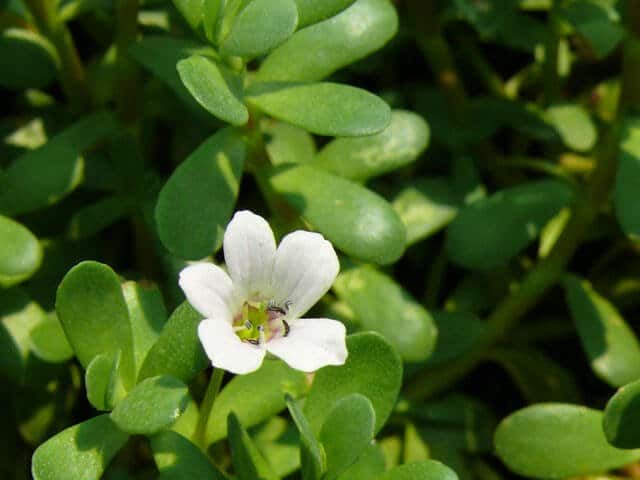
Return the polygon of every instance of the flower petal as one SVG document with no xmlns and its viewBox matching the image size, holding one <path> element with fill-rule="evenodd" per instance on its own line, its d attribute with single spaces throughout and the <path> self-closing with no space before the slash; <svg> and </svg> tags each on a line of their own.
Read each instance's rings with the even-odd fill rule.
<svg viewBox="0 0 640 480">
<path fill-rule="evenodd" d="M 302 318 L 291 324 L 288 336 L 270 340 L 266 344 L 267 350 L 285 361 L 292 368 L 306 372 L 311 372 L 328 365 L 343 365 L 348 355 L 346 347 L 346 329 L 342 323 L 335 320 L 323 318 Z"/>
<path fill-rule="evenodd" d="M 233 287 L 230 277 L 221 268 L 211 263 L 195 263 L 184 268 L 179 274 L 179 284 L 190 304 L 204 317 L 223 319 L 229 323 L 233 320 L 231 310 L 234 306 Z"/>
<path fill-rule="evenodd" d="M 292 319 L 297 318 L 307 312 L 329 289 L 333 283 L 339 271 L 339 261 L 331 243 L 318 233 L 303 231 L 294 231 L 283 238 L 276 252 L 271 285 L 275 301 L 282 306 L 286 302 L 290 302 L 288 317 Z"/>
<path fill-rule="evenodd" d="M 226 265 L 237 292 L 244 299 L 258 299 L 258 294 L 269 295 L 264 290 L 268 286 L 276 250 L 275 240 L 269 224 L 261 217 L 249 211 L 238 211 L 228 225 L 224 235 L 224 254 Z"/>
<path fill-rule="evenodd" d="M 214 367 L 223 369 L 235 374 L 246 374 L 257 370 L 262 363 L 266 351 L 258 346 L 243 342 L 239 338 L 234 332 L 231 324 L 218 318 L 210 318 L 202 321 L 198 327 L 198 335 L 206 353 Z"/>
</svg>

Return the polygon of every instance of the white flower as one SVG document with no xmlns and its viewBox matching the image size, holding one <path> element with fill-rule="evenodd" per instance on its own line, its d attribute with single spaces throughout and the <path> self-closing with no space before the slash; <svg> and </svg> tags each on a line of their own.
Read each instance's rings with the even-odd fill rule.
<svg viewBox="0 0 640 480">
<path fill-rule="evenodd" d="M 347 357 L 344 325 L 336 320 L 321 318 L 301 318 L 331 287 L 339 271 L 339 262 L 332 245 L 321 234 L 304 231 L 295 231 L 285 236 L 277 249 L 271 228 L 263 218 L 248 211 L 236 212 L 226 229 L 223 246 L 228 273 L 212 263 L 194 263 L 181 271 L 179 283 L 189 302 L 205 319 L 199 324 L 198 335 L 206 353 L 214 366 L 238 374 L 251 373 L 259 368 L 267 352 L 279 357 L 293 368 L 307 372 L 314 371 L 326 365 L 342 365 Z"/>
</svg>

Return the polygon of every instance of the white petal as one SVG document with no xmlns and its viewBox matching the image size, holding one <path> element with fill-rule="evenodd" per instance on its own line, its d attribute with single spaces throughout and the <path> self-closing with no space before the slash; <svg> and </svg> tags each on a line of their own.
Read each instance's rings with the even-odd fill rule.
<svg viewBox="0 0 640 480">
<path fill-rule="evenodd" d="M 223 369 L 235 374 L 246 374 L 257 370 L 260 366 L 266 353 L 264 349 L 248 343 L 242 342 L 234 332 L 231 324 L 216 318 L 202 320 L 198 327 L 198 335 L 206 353 L 214 367 Z"/>
<path fill-rule="evenodd" d="M 333 283 L 339 271 L 339 262 L 332 245 L 321 234 L 304 231 L 295 231 L 284 237 L 277 249 L 271 282 L 271 287 L 274 294 L 274 300 L 280 305 L 290 301 L 289 318 L 297 318 L 307 312 L 329 289 Z"/>
<path fill-rule="evenodd" d="M 249 211 L 241 211 L 236 213 L 228 225 L 224 235 L 224 255 L 227 268 L 239 295 L 245 299 L 257 299 L 258 294 L 265 296 L 270 293 L 264 291 L 268 284 L 273 266 L 276 248 L 275 240 L 269 224 L 261 217 Z"/>
<path fill-rule="evenodd" d="M 306 372 L 311 372 L 328 365 L 343 365 L 348 355 L 346 347 L 346 329 L 340 321 L 322 318 L 302 318 L 291 324 L 288 336 L 270 340 L 265 344 L 268 351 L 284 360 L 292 368 Z"/>
<path fill-rule="evenodd" d="M 195 263 L 183 269 L 179 276 L 179 284 L 190 304 L 203 316 L 209 318 L 220 318 L 232 322 L 232 314 L 231 310 L 234 306 L 233 287 L 231 280 L 224 270 L 211 263 Z"/>
</svg>

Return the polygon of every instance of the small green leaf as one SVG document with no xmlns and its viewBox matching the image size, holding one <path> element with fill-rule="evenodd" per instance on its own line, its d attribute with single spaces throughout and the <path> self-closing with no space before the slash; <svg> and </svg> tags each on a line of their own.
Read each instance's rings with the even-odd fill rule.
<svg viewBox="0 0 640 480">
<path fill-rule="evenodd" d="M 347 347 L 349 355 L 345 364 L 339 367 L 332 366 L 323 368 L 316 373 L 311 390 L 305 402 L 304 411 L 314 432 L 319 432 L 329 413 L 342 398 L 354 393 L 362 394 L 370 400 L 374 408 L 376 421 L 375 432 L 379 431 L 385 423 L 395 404 L 402 380 L 402 363 L 398 354 L 381 335 L 373 333 L 358 333 L 347 338 Z"/>
<path fill-rule="evenodd" d="M 373 478 L 384 472 L 386 467 L 384 455 L 379 445 L 380 444 L 372 443 L 368 448 L 353 465 L 352 465 L 340 475 L 339 480 L 359 480 Z"/>
<path fill-rule="evenodd" d="M 398 18 L 394 6 L 387 0 L 359 0 L 355 3 L 347 0 L 332 0 L 319 2 L 314 0 L 297 0 L 301 26 L 317 21 L 321 15 L 335 13 L 349 3 L 354 4 L 334 17 L 298 31 L 265 59 L 257 73 L 257 81 L 317 81 L 325 78 L 335 71 L 360 59 L 383 47 L 396 32 L 398 27 Z"/>
<path fill-rule="evenodd" d="M 228 222 L 234 207 L 238 191 L 246 149 L 243 137 L 233 129 L 229 128 L 219 131 L 198 147 L 173 173 L 159 194 L 155 211 L 158 233 L 164 245 L 178 257 L 186 259 L 200 259 L 210 254 L 220 247 L 224 227 Z"/>
<path fill-rule="evenodd" d="M 314 0 L 295 0 L 295 1 L 299 15 L 299 28 L 312 24 L 330 17 L 338 13 L 351 5 L 356 0 L 325 0 L 321 2 Z"/>
<path fill-rule="evenodd" d="M 191 28 L 196 32 L 201 28 L 204 12 L 204 0 L 172 0 L 176 8 L 183 16 Z"/>
<path fill-rule="evenodd" d="M 432 352 L 436 342 L 437 330 L 429 313 L 390 277 L 368 266 L 362 266 L 342 271 L 334 283 L 333 288 L 339 298 L 353 310 L 356 319 L 364 330 L 372 330 L 382 334 L 398 351 L 405 361 L 424 361 Z"/>
<path fill-rule="evenodd" d="M 624 37 L 624 29 L 619 23 L 615 21 L 603 6 L 594 1 L 585 1 L 581 0 L 569 3 L 560 10 L 560 15 L 574 27 L 576 31 L 586 39 L 593 52 L 597 58 L 604 58 L 612 52 Z"/>
<path fill-rule="evenodd" d="M 315 144 L 313 138 L 306 130 L 286 123 L 280 122 L 270 119 L 264 119 L 261 124 L 261 128 L 265 138 L 265 148 L 273 166 L 285 164 L 309 164 L 313 159 L 316 152 Z"/>
<path fill-rule="evenodd" d="M 640 117 L 631 117 L 625 122 L 620 149 L 614 196 L 616 216 L 624 232 L 632 239 L 640 239 L 640 210 L 636 207 L 638 191 L 640 191 Z"/>
<path fill-rule="evenodd" d="M 0 244 L 3 246 L 0 249 L 0 286 L 7 287 L 18 283 L 30 277 L 40 266 L 42 259 L 42 249 L 36 237 L 26 228 L 22 225 L 7 217 L 0 215 Z"/>
<path fill-rule="evenodd" d="M 215 467 L 211 463 L 198 447 L 179 434 L 172 431 L 163 431 L 150 438 L 155 462 L 160 473 L 159 480 L 188 480 L 192 479 L 225 480 L 225 476 Z"/>
<path fill-rule="evenodd" d="M 266 480 L 276 480 L 277 478 L 264 458 L 254 444 L 249 435 L 243 427 L 235 414 L 231 412 L 228 417 L 228 424 L 229 440 L 235 473 L 236 473 L 238 480 L 253 480 L 257 479 Z"/>
<path fill-rule="evenodd" d="M 364 90 L 346 85 L 325 82 L 325 83 L 294 84 L 290 83 L 259 83 L 248 88 L 246 92 L 246 101 L 266 113 L 276 118 L 301 127 L 315 134 L 333 136 L 355 136 L 375 134 L 386 128 L 390 121 L 390 110 L 388 105 L 380 98 Z"/>
<path fill-rule="evenodd" d="M 103 411 L 110 411 L 124 397 L 125 393 L 118 379 L 118 370 L 120 362 L 120 351 L 110 354 L 101 354 L 94 357 L 87 367 L 85 373 L 85 385 L 89 402 L 98 410 Z"/>
<path fill-rule="evenodd" d="M 21 90 L 29 88 L 41 88 L 46 86 L 56 78 L 59 61 L 55 48 L 45 38 L 30 30 L 14 28 L 6 28 L 0 35 L 0 86 L 14 90 Z"/>
<path fill-rule="evenodd" d="M 113 354 L 121 349 L 121 363 L 119 372 L 126 389 L 132 388 L 135 376 L 133 358 L 132 333 L 126 304 L 123 297 L 119 277 L 106 265 L 91 261 L 85 261 L 72 268 L 64 277 L 58 288 L 56 300 L 56 311 L 66 335 L 79 361 L 86 368 L 95 356 L 104 353 Z"/>
<path fill-rule="evenodd" d="M 627 449 L 640 447 L 640 381 L 636 381 L 620 388 L 613 397 L 611 397 L 605 409 L 603 421 L 603 428 L 608 441 L 613 445 L 619 448 Z"/>
<path fill-rule="evenodd" d="M 289 203 L 311 227 L 319 231 L 341 250 L 356 258 L 381 264 L 387 264 L 396 261 L 404 251 L 405 228 L 390 205 L 378 195 L 359 185 L 310 166 L 276 168 L 267 174 L 273 189 Z"/>
<path fill-rule="evenodd" d="M 198 55 L 194 55 L 186 59 L 180 60 L 177 64 L 177 69 L 181 80 L 187 89 L 200 105 L 212 114 L 224 121 L 236 126 L 247 124 L 249 116 L 247 109 L 241 100 L 241 81 L 239 77 L 214 61 Z"/>
<path fill-rule="evenodd" d="M 640 378 L 640 344 L 633 331 L 626 323 L 614 306 L 592 289 L 589 283 L 571 275 L 565 279 L 566 298 L 584 350 L 589 358 L 592 368 L 598 377 L 613 386 L 621 386 Z"/>
<path fill-rule="evenodd" d="M 129 197 L 118 195 L 112 195 L 104 198 L 91 205 L 78 209 L 72 216 L 69 226 L 69 237 L 74 240 L 84 239 L 95 235 L 126 216 L 130 213 L 132 203 Z"/>
<path fill-rule="evenodd" d="M 458 480 L 458 477 L 454 471 L 440 462 L 433 460 L 427 460 L 425 461 L 412 463 L 396 467 L 375 478 L 375 480 Z"/>
<path fill-rule="evenodd" d="M 34 480 L 98 480 L 111 460 L 128 439 L 128 435 L 118 429 L 107 415 L 101 415 L 68 428 L 54 436 L 38 447 L 33 456 L 31 469 Z"/>
<path fill-rule="evenodd" d="M 116 406 L 111 414 L 111 418 L 121 430 L 131 434 L 153 434 L 172 425 L 185 410 L 189 399 L 188 388 L 183 382 L 173 377 L 164 375 L 145 379 L 141 382 L 120 402 Z"/>
<path fill-rule="evenodd" d="M 452 260 L 459 264 L 468 268 L 485 270 L 503 265 L 520 252 L 536 238 L 545 224 L 549 220 L 572 200 L 572 191 L 566 184 L 553 180 L 542 180 L 524 184 L 498 192 L 487 198 L 475 202 L 460 211 L 447 230 L 447 249 Z"/>
<path fill-rule="evenodd" d="M 337 403 L 329 414 L 323 425 L 319 435 L 319 439 L 324 448 L 326 459 L 326 471 L 324 479 L 329 480 L 338 478 L 342 472 L 354 463 L 373 440 L 375 424 L 375 412 L 369 399 L 359 394 L 353 394 L 343 398 Z"/>
<path fill-rule="evenodd" d="M 407 246 L 431 236 L 449 224 L 455 217 L 460 205 L 460 201 L 450 181 L 444 178 L 422 178 L 410 182 L 402 189 L 392 201 L 392 205 L 405 226 L 407 233 Z"/>
<path fill-rule="evenodd" d="M 532 348 L 518 346 L 518 348 L 503 348 L 495 349 L 489 354 L 489 358 L 500 364 L 508 373 L 528 403 L 555 402 L 580 403 L 582 399 L 575 380 L 572 373 L 540 351 Z"/>
<path fill-rule="evenodd" d="M 158 375 L 170 375 L 188 384 L 200 371 L 205 369 L 209 363 L 197 335 L 197 327 L 202 318 L 188 303 L 184 302 L 172 314 L 165 325 L 158 339 L 153 345 L 145 358 L 138 375 L 138 381 Z"/>
<path fill-rule="evenodd" d="M 556 479 L 593 474 L 628 464 L 640 459 L 640 450 L 620 450 L 608 445 L 602 429 L 602 412 L 581 406 L 548 403 L 531 406 L 520 410 L 503 420 L 498 427 L 495 437 L 495 443 L 497 454 L 508 467 L 517 474 L 531 477 Z"/>
<path fill-rule="evenodd" d="M 227 436 L 226 419 L 232 410 L 243 425 L 249 428 L 263 421 L 276 414 L 285 408 L 284 393 L 289 393 L 297 397 L 307 392 L 308 388 L 305 373 L 289 368 L 285 363 L 278 360 L 271 360 L 263 363 L 260 369 L 250 374 L 235 376 L 222 390 L 216 398 L 206 429 L 206 443 L 211 444 Z"/>
<path fill-rule="evenodd" d="M 289 412 L 300 434 L 300 439 L 301 451 L 300 449 L 302 477 L 306 480 L 319 480 L 323 475 L 325 471 L 325 455 L 322 447 L 312 431 L 307 419 L 296 402 L 291 396 L 287 395 L 286 401 Z"/>
<path fill-rule="evenodd" d="M 578 105 L 568 104 L 550 106 L 546 112 L 546 118 L 548 122 L 556 128 L 566 146 L 574 150 L 581 152 L 589 151 L 594 146 L 597 139 L 597 131 L 587 111 L 582 107 Z"/>
<path fill-rule="evenodd" d="M 220 53 L 226 56 L 236 56 L 252 58 L 268 52 L 284 42 L 295 31 L 298 21 L 298 12 L 294 0 L 253 0 L 236 17 L 229 33 L 220 46 Z"/>
<path fill-rule="evenodd" d="M 141 365 L 148 353 L 159 337 L 167 319 L 167 314 L 161 292 L 157 286 L 145 283 L 126 282 L 122 284 L 123 295 L 128 309 L 132 332 L 134 356 L 136 371 L 140 370 Z"/>
<path fill-rule="evenodd" d="M 30 348 L 36 356 L 44 361 L 52 363 L 61 363 L 66 361 L 73 357 L 73 351 L 65 335 L 61 325 L 55 313 L 51 312 L 47 316 L 43 317 L 42 321 L 30 330 Z"/>
<path fill-rule="evenodd" d="M 313 165 L 327 170 L 342 177 L 358 181 L 364 181 L 402 167 L 416 160 L 427 146 L 429 138 L 429 128 L 425 121 L 418 115 L 408 111 L 394 110 L 391 116 L 391 122 L 387 128 L 376 135 L 358 138 L 339 138 L 326 145 L 318 154 Z"/>
</svg>

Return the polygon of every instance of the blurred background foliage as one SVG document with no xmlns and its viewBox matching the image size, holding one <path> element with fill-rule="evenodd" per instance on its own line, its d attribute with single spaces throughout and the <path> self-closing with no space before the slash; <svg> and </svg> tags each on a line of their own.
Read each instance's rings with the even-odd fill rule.
<svg viewBox="0 0 640 480">
<path fill-rule="evenodd" d="M 200 440 L 220 470 L 245 478 L 298 478 L 298 437 L 309 452 L 302 470 L 314 464 L 315 434 L 331 461 L 342 458 L 327 445 L 341 445 L 339 418 L 359 418 L 368 428 L 357 464 L 344 471 L 329 462 L 323 478 L 445 478 L 449 471 L 407 466 L 377 477 L 393 467 L 434 458 L 449 466 L 461 479 L 604 477 L 640 478 L 640 345 L 636 336 L 640 303 L 640 116 L 640 5 L 632 0 L 375 0 L 339 1 L 92 0 L 0 0 L 0 372 L 1 478 L 30 478 L 32 452 L 59 431 L 84 421 L 77 430 L 67 430 L 42 451 L 37 478 L 106 478 L 191 478 L 183 475 L 219 475 L 186 438 Z M 268 218 L 279 237 L 297 227 L 318 230 L 334 243 L 341 257 L 342 272 L 316 312 L 346 322 L 350 332 L 377 331 L 351 337 L 353 382 L 340 373 L 319 373 L 310 392 L 305 378 L 269 361 L 258 378 L 226 380 L 205 433 L 195 427 L 208 376 L 194 330 L 198 318 L 183 302 L 176 275 L 187 261 L 209 257 L 221 263 L 221 233 L 234 210 L 248 208 Z M 153 399 L 157 415 L 140 425 L 134 394 Z M 64 468 L 89 468 L 92 476 L 56 476 L 56 461 Z M 121 321 L 133 327 L 133 345 L 125 348 L 118 329 Z M 176 420 L 166 416 L 178 403 L 183 414 L 173 428 L 152 436 Z M 266 399 L 259 406 L 249 400 L 226 419 L 236 401 L 250 396 Z M 101 457 L 65 457 L 65 451 L 92 452 L 98 447 Z M 279 381 L 294 398 L 306 397 L 303 415 L 293 398 L 285 399 Z M 166 459 L 169 451 L 187 463 L 176 466 Z M 378 372 L 370 365 L 381 354 Z"/>
</svg>

